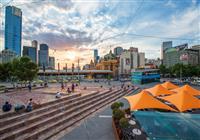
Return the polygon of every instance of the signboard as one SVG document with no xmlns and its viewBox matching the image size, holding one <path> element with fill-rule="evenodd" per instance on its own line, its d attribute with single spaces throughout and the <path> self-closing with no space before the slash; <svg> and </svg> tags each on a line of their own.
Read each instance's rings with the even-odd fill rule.
<svg viewBox="0 0 200 140">
<path fill-rule="evenodd" d="M 183 61 L 187 61 L 188 59 L 188 54 L 185 53 L 185 54 L 180 55 L 180 60 Z"/>
<path fill-rule="evenodd" d="M 126 62 L 125 63 L 126 65 L 130 65 L 130 59 L 128 58 L 125 59 Z"/>
</svg>

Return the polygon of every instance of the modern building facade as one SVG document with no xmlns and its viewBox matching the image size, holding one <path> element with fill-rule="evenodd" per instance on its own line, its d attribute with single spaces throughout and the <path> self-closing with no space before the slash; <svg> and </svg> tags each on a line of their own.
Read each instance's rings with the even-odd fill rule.
<svg viewBox="0 0 200 140">
<path fill-rule="evenodd" d="M 145 53 L 141 52 L 140 51 L 138 58 L 139 63 L 138 61 L 138 63 L 140 68 L 144 68 L 145 66 Z"/>
<path fill-rule="evenodd" d="M 136 48 L 130 47 L 130 49 L 126 50 L 123 51 L 120 56 L 119 61 L 120 59 L 119 69 L 119 73 L 120 77 L 126 77 L 130 75 L 131 74 L 131 70 L 140 67 L 144 68 L 145 64 L 145 53 L 139 52 L 138 53 L 138 48 Z"/>
<path fill-rule="evenodd" d="M 130 47 L 129 50 L 129 51 L 138 53 L 138 48 L 134 47 Z"/>
<path fill-rule="evenodd" d="M 49 68 L 51 69 L 55 69 L 55 57 L 53 57 L 49 56 Z"/>
<path fill-rule="evenodd" d="M 36 56 L 36 62 L 38 65 L 38 42 L 35 40 L 34 40 L 31 42 L 32 46 L 32 47 L 36 48 L 36 53 L 37 51 Z"/>
<path fill-rule="evenodd" d="M 199 54 L 198 50 L 190 49 L 188 48 L 188 44 L 185 44 L 177 46 L 170 48 L 169 47 L 166 51 L 165 49 L 163 63 L 167 68 L 174 65 L 178 63 L 186 64 L 197 65 L 199 61 Z"/>
<path fill-rule="evenodd" d="M 98 50 L 96 49 L 94 49 L 94 60 L 95 66 L 98 62 L 99 57 L 98 54 Z"/>
<path fill-rule="evenodd" d="M 161 60 L 164 59 L 164 54 L 165 50 L 170 49 L 168 48 L 172 48 L 172 41 L 165 41 L 167 42 L 163 42 L 161 48 Z"/>
<path fill-rule="evenodd" d="M 137 84 L 142 84 L 154 82 L 159 82 L 160 80 L 160 76 L 159 69 L 136 69 L 132 71 L 131 78 L 132 83 Z"/>
<path fill-rule="evenodd" d="M 36 60 L 37 55 L 37 51 L 35 47 L 25 46 L 23 46 L 23 56 L 27 56 L 35 63 L 37 62 L 37 58 Z"/>
<path fill-rule="evenodd" d="M 2 50 L 0 54 L 0 63 L 7 63 L 11 61 L 18 56 L 17 55 L 15 52 L 14 52 L 8 49 L 4 50 Z"/>
<path fill-rule="evenodd" d="M 47 44 L 40 44 L 40 50 L 38 51 L 39 53 L 38 52 L 39 56 L 39 66 L 43 66 L 48 67 L 49 65 L 49 48 Z"/>
<path fill-rule="evenodd" d="M 126 50 L 124 50 L 120 56 L 120 63 L 119 68 L 120 66 L 119 71 L 120 77 L 122 77 L 126 75 L 130 75 L 131 71 L 131 69 L 139 67 L 138 66 L 138 54 L 137 52 L 133 52 Z"/>
<path fill-rule="evenodd" d="M 9 50 L 14 52 L 19 56 L 21 56 L 21 42 L 22 26 L 22 12 L 19 8 L 12 6 L 8 6 L 6 7 L 5 18 L 5 47 L 6 51 L 8 48 Z"/>
<path fill-rule="evenodd" d="M 199 59 L 198 58 L 198 63 L 200 66 L 200 45 L 194 45 L 196 46 L 192 46 L 191 49 L 194 50 L 198 51 L 198 55 Z"/>
<path fill-rule="evenodd" d="M 119 56 L 123 51 L 123 48 L 121 47 L 118 47 L 114 48 L 114 54 L 115 56 Z"/>
</svg>

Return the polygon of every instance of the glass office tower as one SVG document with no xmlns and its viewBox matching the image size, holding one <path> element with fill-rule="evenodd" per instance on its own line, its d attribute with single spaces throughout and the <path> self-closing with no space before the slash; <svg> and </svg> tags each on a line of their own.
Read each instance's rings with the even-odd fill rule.
<svg viewBox="0 0 200 140">
<path fill-rule="evenodd" d="M 21 9 L 17 8 L 13 6 L 8 6 L 6 7 L 5 24 L 5 49 L 8 49 L 14 52 L 19 56 L 21 56 L 21 41 L 22 25 L 22 13 Z"/>
</svg>

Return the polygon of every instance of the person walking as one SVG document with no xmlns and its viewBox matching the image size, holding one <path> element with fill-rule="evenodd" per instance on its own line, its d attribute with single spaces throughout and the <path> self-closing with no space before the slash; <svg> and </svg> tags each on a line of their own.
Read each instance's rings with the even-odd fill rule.
<svg viewBox="0 0 200 140">
<path fill-rule="evenodd" d="M 28 86 L 29 92 L 31 92 L 32 88 L 31 83 L 30 81 Z"/>
<path fill-rule="evenodd" d="M 72 84 L 72 92 L 74 92 L 75 88 L 75 86 L 73 82 Z"/>
</svg>

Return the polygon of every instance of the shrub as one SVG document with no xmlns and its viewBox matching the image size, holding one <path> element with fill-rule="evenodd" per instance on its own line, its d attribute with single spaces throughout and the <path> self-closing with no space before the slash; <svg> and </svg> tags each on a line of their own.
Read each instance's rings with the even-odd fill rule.
<svg viewBox="0 0 200 140">
<path fill-rule="evenodd" d="M 130 109 L 131 108 L 127 108 L 126 110 L 125 108 L 125 113 L 127 114 L 131 114 Z"/>
<path fill-rule="evenodd" d="M 125 105 L 121 102 L 116 102 L 112 104 L 111 107 L 112 110 L 116 109 L 120 109 L 119 108 L 124 106 Z"/>
<path fill-rule="evenodd" d="M 124 103 L 120 102 L 119 101 L 119 106 L 122 107 L 124 106 Z"/>
<path fill-rule="evenodd" d="M 118 102 L 114 102 L 111 106 L 112 111 L 113 110 L 116 109 L 120 109 L 118 108 L 120 107 Z"/>
<path fill-rule="evenodd" d="M 127 128 L 129 124 L 128 121 L 128 119 L 126 118 L 121 118 L 119 122 L 120 127 L 123 128 Z"/>
<path fill-rule="evenodd" d="M 118 109 L 114 109 L 113 112 L 113 117 L 118 120 L 119 120 L 125 116 L 125 114 L 122 110 Z"/>
</svg>

